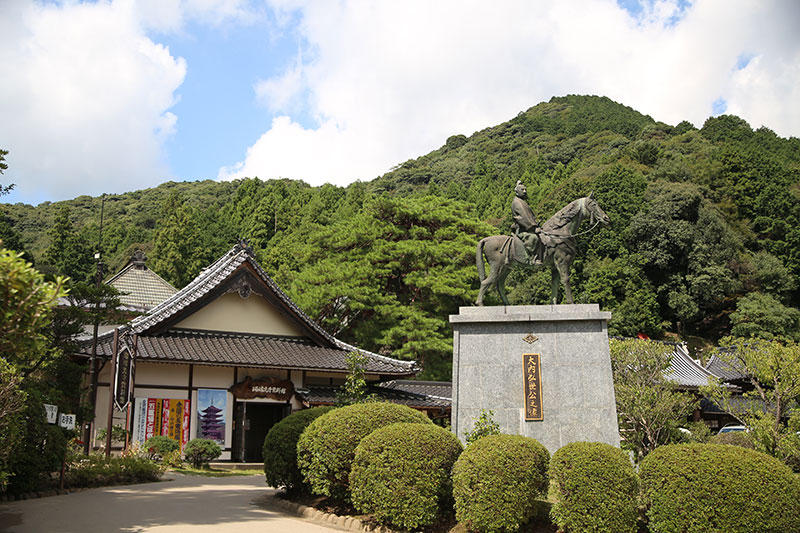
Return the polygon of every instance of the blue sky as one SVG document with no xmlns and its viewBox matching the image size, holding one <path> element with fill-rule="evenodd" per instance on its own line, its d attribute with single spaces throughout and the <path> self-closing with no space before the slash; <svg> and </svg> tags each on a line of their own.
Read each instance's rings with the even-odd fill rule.
<svg viewBox="0 0 800 533">
<path fill-rule="evenodd" d="M 800 136 L 800 3 L 788 0 L 721 2 L 710 0 L 584 0 L 580 2 L 511 0 L 378 1 L 248 0 L 141 0 L 63 1 L 5 0 L 0 26 L 0 54 L 5 78 L 0 87 L 0 147 L 9 150 L 9 169 L 0 182 L 18 185 L 3 201 L 35 203 L 150 187 L 169 179 L 180 180 L 290 177 L 316 185 L 373 179 L 399 163 L 440 147 L 449 135 L 471 133 L 499 123 L 556 94 L 602 94 L 670 124 L 688 120 L 699 126 L 711 115 L 730 112 L 784 136 Z"/>
</svg>

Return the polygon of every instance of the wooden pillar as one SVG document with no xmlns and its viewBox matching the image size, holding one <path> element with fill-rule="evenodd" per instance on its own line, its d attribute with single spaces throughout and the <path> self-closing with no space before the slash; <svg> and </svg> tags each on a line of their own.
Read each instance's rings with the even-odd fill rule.
<svg viewBox="0 0 800 533">
<path fill-rule="evenodd" d="M 118 328 L 114 330 L 113 341 L 113 350 L 111 371 L 109 383 L 109 390 L 108 405 L 106 443 L 105 453 L 106 457 L 110 457 L 112 434 L 114 399 L 114 386 L 116 374 L 116 368 L 119 344 L 119 330 Z"/>
<path fill-rule="evenodd" d="M 193 380 L 193 371 L 194 365 L 190 363 L 189 367 L 188 386 L 187 395 L 187 399 L 189 403 L 190 411 L 189 419 L 187 429 L 187 439 L 188 441 L 191 434 L 192 416 L 194 407 L 191 403 L 192 398 Z"/>
<path fill-rule="evenodd" d="M 130 385 L 129 397 L 130 401 L 127 408 L 126 430 L 127 429 L 124 449 L 127 451 L 129 449 L 132 433 L 134 421 L 133 416 L 137 415 L 134 411 L 135 401 L 135 381 L 136 359 L 138 347 L 138 335 L 134 334 L 132 343 L 133 345 L 131 356 Z"/>
</svg>

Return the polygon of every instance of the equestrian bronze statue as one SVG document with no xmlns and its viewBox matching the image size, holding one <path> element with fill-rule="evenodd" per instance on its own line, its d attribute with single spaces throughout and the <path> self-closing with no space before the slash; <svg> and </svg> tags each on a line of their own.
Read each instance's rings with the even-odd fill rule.
<svg viewBox="0 0 800 533">
<path fill-rule="evenodd" d="M 484 238 L 478 243 L 476 253 L 476 265 L 481 283 L 476 303 L 483 306 L 483 299 L 487 289 L 493 286 L 497 290 L 504 304 L 509 305 L 503 284 L 514 266 L 531 268 L 546 266 L 551 267 L 551 303 L 558 303 L 560 281 L 564 288 L 564 301 L 569 304 L 573 303 L 570 285 L 570 267 L 577 253 L 575 238 L 582 222 L 588 218 L 592 225 L 587 232 L 595 228 L 599 223 L 608 224 L 609 218 L 594 199 L 592 194 L 569 203 L 539 227 L 527 201 L 527 192 L 524 185 L 518 181 L 515 190 L 516 196 L 512 202 L 513 235 L 497 235 Z M 484 257 L 489 264 L 490 270 L 488 277 L 485 272 Z"/>
</svg>

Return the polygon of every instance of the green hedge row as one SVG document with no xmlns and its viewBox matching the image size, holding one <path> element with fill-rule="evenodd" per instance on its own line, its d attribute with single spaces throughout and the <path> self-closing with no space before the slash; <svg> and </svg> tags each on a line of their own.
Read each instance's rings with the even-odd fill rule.
<svg viewBox="0 0 800 533">
<path fill-rule="evenodd" d="M 414 530 L 434 524 L 445 509 L 452 508 L 450 474 L 452 466 L 464 448 L 453 433 L 433 424 L 407 423 L 396 423 L 377 430 L 363 439 L 357 448 L 350 476 L 350 484 L 353 505 L 360 512 L 373 515 L 379 522 L 406 529 Z"/>
<path fill-rule="evenodd" d="M 551 511 L 552 520 L 563 531 L 590 531 L 637 532 L 637 496 L 639 489 L 638 477 L 628 456 L 620 449 L 605 443 L 591 442 L 574 442 L 561 448 L 553 455 L 550 465 L 550 478 L 557 500 Z"/>
<path fill-rule="evenodd" d="M 283 487 L 292 492 L 299 491 L 306 492 L 310 491 L 310 487 L 303 483 L 302 475 L 297 465 L 297 444 L 301 435 L 308 425 L 318 417 L 334 409 L 332 406 L 323 406 L 294 412 L 274 425 L 266 435 L 263 448 L 264 467 L 267 485 L 274 487 Z"/>
<path fill-rule="evenodd" d="M 790 533 L 800 531 L 800 479 L 781 461 L 760 452 L 737 446 L 709 444 L 687 444 L 658 447 L 640 463 L 640 475 L 643 501 L 646 507 L 650 531 L 654 533 L 680 532 L 689 533 L 732 533 L 759 532 Z"/>
<path fill-rule="evenodd" d="M 642 461 L 638 476 L 625 453 L 608 444 L 576 442 L 559 449 L 551 459 L 546 449 L 534 439 L 513 435 L 490 435 L 477 440 L 464 449 L 454 435 L 430 423 L 422 413 L 395 404 L 367 402 L 324 412 L 320 411 L 294 414 L 265 441 L 265 459 L 268 441 L 287 435 L 281 458 L 264 460 L 269 483 L 290 488 L 300 482 L 290 470 L 292 441 L 297 440 L 296 459 L 299 470 L 314 493 L 329 496 L 341 503 L 351 502 L 359 512 L 371 514 L 379 522 L 409 530 L 429 527 L 453 508 L 457 519 L 473 532 L 516 531 L 540 512 L 550 484 L 555 502 L 549 515 L 562 532 L 598 531 L 635 532 L 646 526 L 650 533 L 751 532 L 800 533 L 800 478 L 780 461 L 765 454 L 738 446 L 711 444 L 679 444 L 659 447 Z M 279 445 L 269 452 L 277 454 Z"/>
<path fill-rule="evenodd" d="M 363 438 L 379 428 L 400 422 L 433 424 L 425 414 L 405 406 L 383 402 L 371 402 L 342 407 L 321 415 L 310 423 L 300 436 L 297 446 L 297 462 L 304 479 L 310 486 L 313 493 L 330 497 L 341 504 L 350 502 L 349 477 L 357 446 Z"/>
<path fill-rule="evenodd" d="M 470 444 L 461 455 L 453 467 L 453 492 L 457 520 L 465 524 L 469 530 L 484 531 L 514 531 L 530 520 L 536 509 L 535 498 L 547 495 L 549 452 L 538 441 L 523 436 L 499 434 L 485 436 Z"/>
</svg>

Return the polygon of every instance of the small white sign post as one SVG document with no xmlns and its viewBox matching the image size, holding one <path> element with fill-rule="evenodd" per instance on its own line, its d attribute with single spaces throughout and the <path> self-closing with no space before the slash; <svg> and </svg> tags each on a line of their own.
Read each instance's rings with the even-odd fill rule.
<svg viewBox="0 0 800 533">
<path fill-rule="evenodd" d="M 76 414 L 65 414 L 61 413 L 59 417 L 59 426 L 63 428 L 68 430 L 72 430 L 75 428 L 76 420 Z"/>
<path fill-rule="evenodd" d="M 57 424 L 57 419 L 58 409 L 56 405 L 48 404 L 44 404 L 44 407 L 46 415 L 47 422 L 50 424 Z"/>
</svg>

